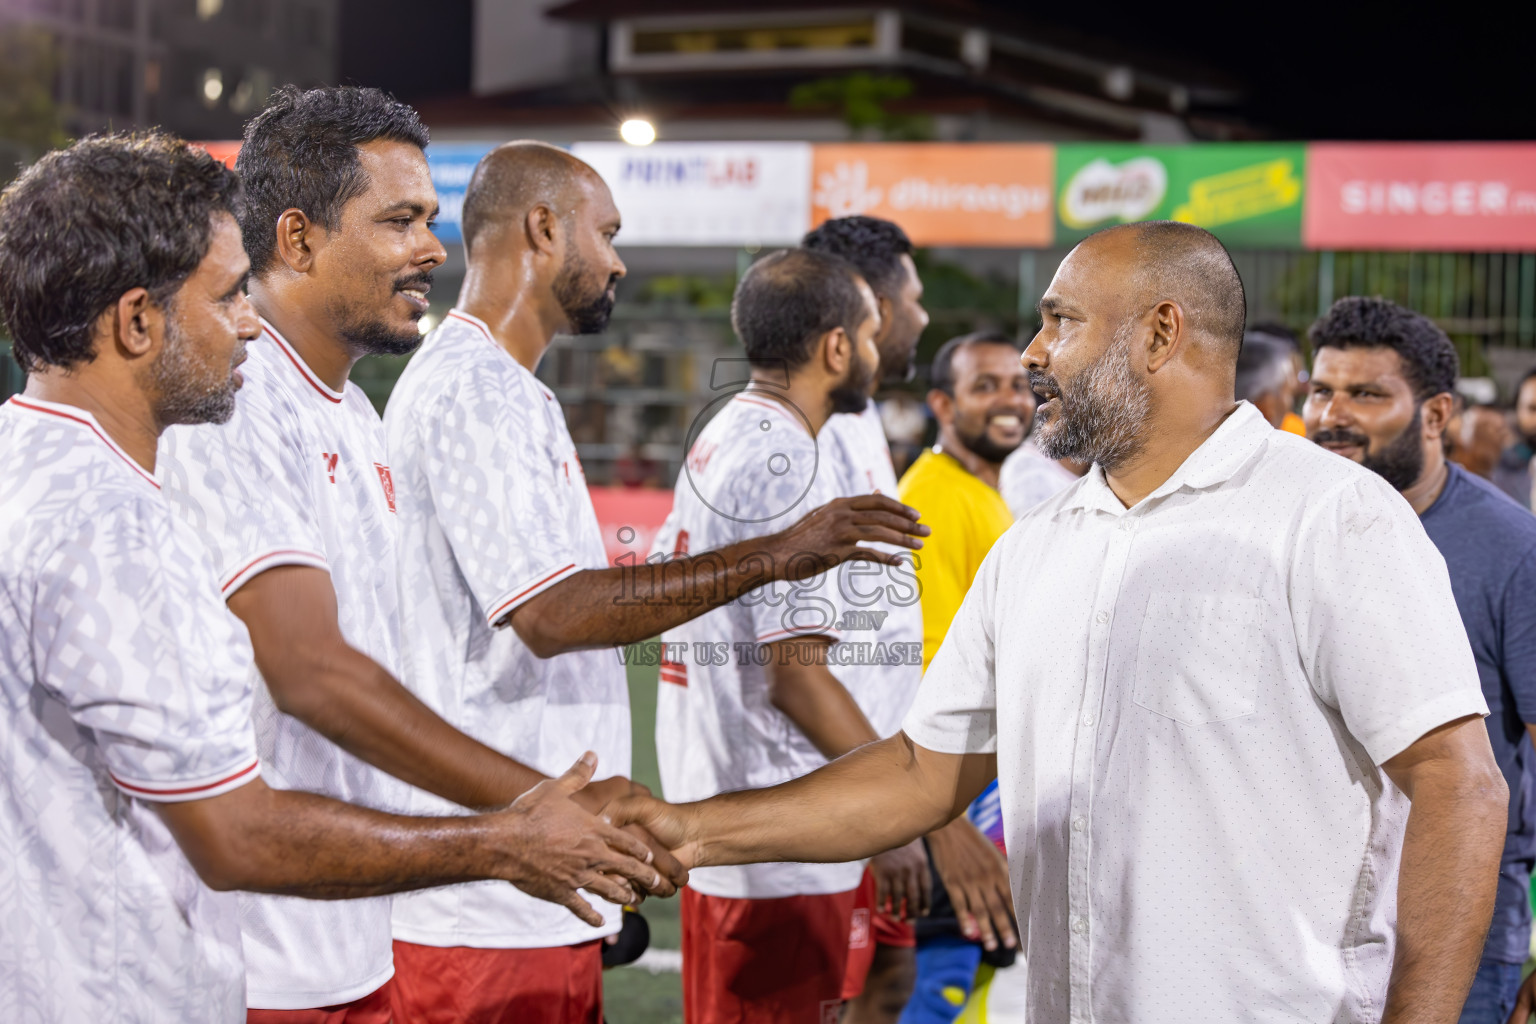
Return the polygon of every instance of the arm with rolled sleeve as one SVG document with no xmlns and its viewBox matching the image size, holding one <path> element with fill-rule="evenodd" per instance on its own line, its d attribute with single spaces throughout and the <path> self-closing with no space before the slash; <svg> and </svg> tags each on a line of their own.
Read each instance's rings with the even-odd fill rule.
<svg viewBox="0 0 1536 1024">
<path fill-rule="evenodd" d="M 1301 522 L 1291 577 L 1291 607 L 1304 666 L 1322 701 L 1338 710 L 1348 731 L 1411 801 L 1398 884 L 1397 944 L 1384 1024 L 1457 1021 L 1481 954 L 1492 913 L 1509 798 L 1480 717 L 1488 713 L 1444 563 L 1407 503 L 1378 478 L 1361 476 L 1315 499 Z"/>
</svg>

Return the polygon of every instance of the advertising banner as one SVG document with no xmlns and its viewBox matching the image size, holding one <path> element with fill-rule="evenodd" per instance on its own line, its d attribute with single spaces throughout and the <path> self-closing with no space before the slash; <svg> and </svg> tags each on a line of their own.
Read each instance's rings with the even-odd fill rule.
<svg viewBox="0 0 1536 1024">
<path fill-rule="evenodd" d="M 1261 248 L 1299 248 L 1307 147 L 1299 143 L 1210 143 L 1175 146 L 1149 146 L 1134 144 L 1064 144 L 1057 147 L 1057 243 L 1071 244 L 1104 227 L 1141 220 L 1176 220 L 1196 224 L 1213 232 L 1228 245 Z"/>
<path fill-rule="evenodd" d="M 861 213 L 898 222 L 918 246 L 1043 247 L 1051 244 L 1053 229 L 1051 207 L 1054 147 L 1047 144 L 930 143 L 819 145 L 814 146 L 811 226 L 832 218 Z"/>
<path fill-rule="evenodd" d="M 1304 237 L 1309 247 L 1327 249 L 1536 250 L 1536 143 L 1487 143 L 1441 144 L 1391 143 L 1345 144 L 1320 143 L 1310 146 Z"/>
<path fill-rule="evenodd" d="M 439 214 L 435 231 L 438 238 L 445 243 L 462 241 L 461 216 L 464 198 L 468 184 L 478 163 L 497 143 L 488 142 L 445 142 L 430 144 L 425 153 L 439 202 Z"/>
<path fill-rule="evenodd" d="M 775 246 L 796 244 L 804 233 L 810 212 L 811 145 L 803 142 L 735 143 L 658 143 L 640 148 L 619 142 L 576 143 L 571 151 L 598 171 L 611 189 L 624 223 L 616 242 L 620 245 L 658 245 Z"/>
<path fill-rule="evenodd" d="M 669 489 L 635 489 L 613 486 L 593 486 L 589 490 L 601 531 L 609 566 L 642 564 L 650 552 L 651 545 L 673 507 L 673 491 Z"/>
</svg>

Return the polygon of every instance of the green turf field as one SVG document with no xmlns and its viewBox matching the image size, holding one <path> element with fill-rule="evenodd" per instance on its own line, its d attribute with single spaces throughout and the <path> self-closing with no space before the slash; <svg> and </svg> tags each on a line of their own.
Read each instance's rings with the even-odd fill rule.
<svg viewBox="0 0 1536 1024">
<path fill-rule="evenodd" d="M 609 1024 L 682 1024 L 681 977 L 675 973 L 653 974 L 638 968 L 618 968 L 605 973 L 605 1015 Z M 659 793 L 660 787 L 654 743 L 654 728 L 658 674 L 657 667 L 630 665 L 628 669 L 634 737 L 632 777 Z M 676 950 L 680 948 L 678 901 L 674 899 L 648 901 L 641 910 L 650 927 L 652 948 Z"/>
</svg>

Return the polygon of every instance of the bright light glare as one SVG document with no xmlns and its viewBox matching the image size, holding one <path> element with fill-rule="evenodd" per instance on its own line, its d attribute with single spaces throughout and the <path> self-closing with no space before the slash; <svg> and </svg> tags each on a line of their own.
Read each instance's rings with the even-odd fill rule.
<svg viewBox="0 0 1536 1024">
<path fill-rule="evenodd" d="M 624 121 L 619 128 L 621 137 L 626 143 L 637 146 L 643 146 L 648 145 L 655 141 L 656 131 L 653 125 L 647 120 L 636 118 Z"/>
<path fill-rule="evenodd" d="M 418 322 L 419 333 L 424 336 L 431 332 L 436 325 L 435 318 L 430 314 L 425 314 Z"/>
<path fill-rule="evenodd" d="M 202 91 L 205 101 L 210 104 L 216 103 L 222 95 L 223 91 L 222 72 L 218 69 L 206 69 L 203 75 L 202 82 Z"/>
</svg>

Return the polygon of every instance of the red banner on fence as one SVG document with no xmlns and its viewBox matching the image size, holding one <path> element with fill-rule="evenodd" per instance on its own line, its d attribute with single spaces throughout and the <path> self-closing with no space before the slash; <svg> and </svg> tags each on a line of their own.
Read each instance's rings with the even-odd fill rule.
<svg viewBox="0 0 1536 1024">
<path fill-rule="evenodd" d="M 602 533 L 606 554 L 610 565 L 635 563 L 618 561 L 623 555 L 632 554 L 637 561 L 643 561 L 649 553 L 653 539 L 672 509 L 673 493 L 670 489 L 637 489 L 593 486 L 590 493 Z"/>
<path fill-rule="evenodd" d="M 1419 144 L 1415 143 L 1345 144 L 1317 143 L 1309 146 L 1303 232 L 1304 245 L 1314 249 L 1404 249 L 1493 251 L 1536 250 L 1536 143 Z"/>
</svg>

